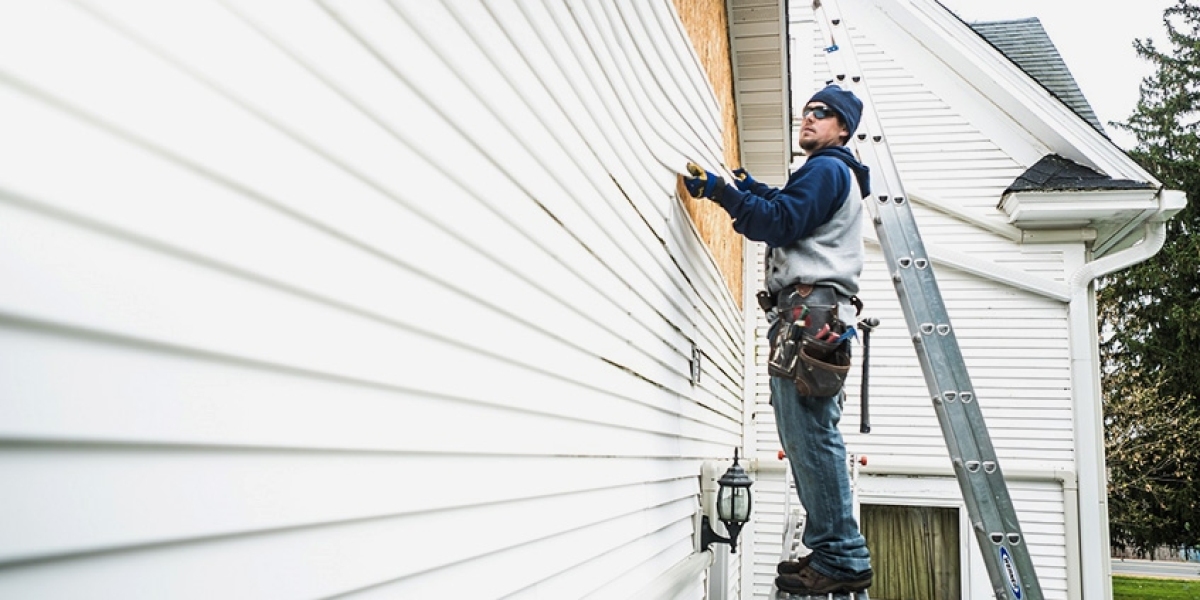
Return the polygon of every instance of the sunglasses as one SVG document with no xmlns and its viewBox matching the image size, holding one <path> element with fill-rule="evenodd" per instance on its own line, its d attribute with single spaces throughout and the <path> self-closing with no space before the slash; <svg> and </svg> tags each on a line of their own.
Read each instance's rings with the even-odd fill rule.
<svg viewBox="0 0 1200 600">
<path fill-rule="evenodd" d="M 811 114 L 816 120 L 822 120 L 832 116 L 836 116 L 835 112 L 827 107 L 822 106 L 818 107 L 807 107 L 803 109 L 802 114 L 803 119 Z"/>
</svg>

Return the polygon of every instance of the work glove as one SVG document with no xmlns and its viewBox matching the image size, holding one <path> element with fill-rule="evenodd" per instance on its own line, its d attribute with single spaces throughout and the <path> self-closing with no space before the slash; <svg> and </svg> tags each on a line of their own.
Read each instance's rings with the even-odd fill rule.
<svg viewBox="0 0 1200 600">
<path fill-rule="evenodd" d="M 732 173 L 735 177 L 734 184 L 738 190 L 743 192 L 750 191 L 751 187 L 757 183 L 744 168 L 733 169 Z"/>
<path fill-rule="evenodd" d="M 689 162 L 686 167 L 690 176 L 683 176 L 684 184 L 690 195 L 695 198 L 703 198 L 715 199 L 720 190 L 726 185 L 723 178 L 711 172 L 705 170 L 695 163 Z"/>
</svg>

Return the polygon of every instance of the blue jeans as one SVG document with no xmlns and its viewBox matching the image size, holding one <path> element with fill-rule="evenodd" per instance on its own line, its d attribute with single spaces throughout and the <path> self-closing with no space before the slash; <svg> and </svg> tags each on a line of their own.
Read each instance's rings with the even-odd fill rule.
<svg viewBox="0 0 1200 600">
<path fill-rule="evenodd" d="M 791 380 L 771 376 L 771 396 L 780 438 L 791 467 L 800 500 L 807 513 L 802 542 L 813 552 L 810 564 L 817 572 L 837 580 L 855 579 L 870 569 L 870 556 L 866 543 L 853 516 L 851 494 L 845 445 L 837 426 L 841 416 L 841 408 L 837 398 L 802 397 Z"/>
</svg>

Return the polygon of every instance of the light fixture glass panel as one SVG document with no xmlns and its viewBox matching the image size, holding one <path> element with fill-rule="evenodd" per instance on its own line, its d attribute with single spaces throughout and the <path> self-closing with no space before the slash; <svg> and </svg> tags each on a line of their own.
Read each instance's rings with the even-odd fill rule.
<svg viewBox="0 0 1200 600">
<path fill-rule="evenodd" d="M 718 492 L 717 507 L 718 519 L 724 522 L 733 520 L 734 511 L 733 490 L 736 488 L 721 486 Z"/>
<path fill-rule="evenodd" d="M 749 520 L 751 506 L 749 488 L 732 488 L 732 510 L 729 520 L 744 523 Z"/>
</svg>

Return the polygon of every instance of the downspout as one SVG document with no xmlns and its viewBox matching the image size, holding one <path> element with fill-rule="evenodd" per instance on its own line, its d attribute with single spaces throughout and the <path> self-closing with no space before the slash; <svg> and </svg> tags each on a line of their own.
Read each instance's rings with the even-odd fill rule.
<svg viewBox="0 0 1200 600">
<path fill-rule="evenodd" d="M 1079 494 L 1078 479 L 1076 473 L 1070 473 L 1068 477 L 1064 476 L 1061 481 L 1063 490 L 1067 581 L 1067 591 L 1069 600 L 1082 600 L 1081 584 L 1082 578 L 1080 547 Z"/>
<path fill-rule="evenodd" d="M 1072 509 L 1069 496 L 1077 494 L 1078 535 L 1072 536 L 1068 529 L 1067 545 L 1069 598 L 1112 599 L 1109 529 L 1107 499 L 1107 483 L 1103 442 L 1103 417 L 1098 350 L 1099 345 L 1094 280 L 1146 260 L 1161 250 L 1166 240 L 1165 195 L 1172 192 L 1159 193 L 1159 208 L 1143 226 L 1144 234 L 1142 241 L 1129 248 L 1083 265 L 1067 280 L 1070 297 L 1068 302 L 1072 383 L 1072 400 L 1075 411 L 1077 491 L 1063 488 L 1068 514 Z"/>
</svg>

